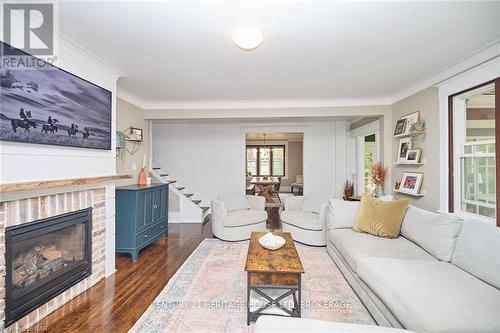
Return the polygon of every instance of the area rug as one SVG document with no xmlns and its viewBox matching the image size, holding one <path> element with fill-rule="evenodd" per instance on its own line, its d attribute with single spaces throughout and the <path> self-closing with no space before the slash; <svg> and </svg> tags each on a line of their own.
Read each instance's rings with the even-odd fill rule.
<svg viewBox="0 0 500 333">
<path fill-rule="evenodd" d="M 246 326 L 246 274 L 244 270 L 248 241 L 240 242 L 226 242 L 215 239 L 207 239 L 202 242 L 171 279 L 159 295 L 129 332 L 138 333 L 161 332 L 252 332 L 253 324 Z M 302 280 L 302 318 L 317 319 L 339 322 L 366 324 L 375 324 L 369 313 L 358 298 L 327 253 L 325 248 L 307 246 L 295 243 L 305 271 Z"/>
</svg>

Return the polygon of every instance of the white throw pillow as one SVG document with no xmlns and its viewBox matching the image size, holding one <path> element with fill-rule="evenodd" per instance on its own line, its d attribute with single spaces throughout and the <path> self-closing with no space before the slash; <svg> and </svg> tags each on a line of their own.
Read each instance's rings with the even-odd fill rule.
<svg viewBox="0 0 500 333">
<path fill-rule="evenodd" d="M 304 197 L 304 201 L 302 210 L 314 213 L 319 214 L 320 208 L 322 205 L 328 202 L 328 195 L 324 194 L 309 194 L 305 196 Z"/>
<path fill-rule="evenodd" d="M 410 205 L 407 210 L 401 226 L 401 235 L 417 244 L 438 259 L 449 262 L 452 256 L 461 226 L 461 221 L 457 218 L 447 215 L 430 212 L 420 208 Z"/>
<path fill-rule="evenodd" d="M 328 225 L 328 229 L 353 228 L 360 205 L 360 201 L 346 201 L 338 199 L 329 199 Z"/>
<path fill-rule="evenodd" d="M 247 210 L 250 208 L 245 196 L 239 193 L 227 193 L 223 194 L 219 194 L 218 199 L 224 203 L 228 212 L 236 211 L 241 210 Z"/>
</svg>

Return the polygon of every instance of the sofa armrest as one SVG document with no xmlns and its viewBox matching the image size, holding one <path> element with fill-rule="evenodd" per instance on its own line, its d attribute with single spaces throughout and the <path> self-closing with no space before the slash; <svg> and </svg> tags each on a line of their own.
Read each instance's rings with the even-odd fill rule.
<svg viewBox="0 0 500 333">
<path fill-rule="evenodd" d="M 302 210 L 303 206 L 304 198 L 303 196 L 287 196 L 284 200 L 285 211 L 286 210 Z"/>
<path fill-rule="evenodd" d="M 322 226 L 322 230 L 326 230 L 326 227 L 328 219 L 329 204 L 327 203 L 320 205 L 319 216 L 320 217 L 318 217 L 320 221 Z"/>
<path fill-rule="evenodd" d="M 246 195 L 246 199 L 248 203 L 250 210 L 261 211 L 261 210 L 265 210 L 265 198 L 262 196 Z"/>
<path fill-rule="evenodd" d="M 227 217 L 228 213 L 225 205 L 222 201 L 216 200 L 212 200 L 211 203 L 212 225 L 214 231 L 214 235 L 217 232 L 222 232 L 223 224 L 224 219 Z"/>
</svg>

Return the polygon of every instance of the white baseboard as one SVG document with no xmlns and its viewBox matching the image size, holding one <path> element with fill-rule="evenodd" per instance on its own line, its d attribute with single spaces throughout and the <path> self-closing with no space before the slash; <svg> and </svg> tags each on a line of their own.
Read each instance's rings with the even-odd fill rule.
<svg viewBox="0 0 500 333">
<path fill-rule="evenodd" d="M 203 222 L 197 221 L 199 222 L 190 221 L 174 220 L 170 220 L 170 218 L 168 223 L 173 224 L 185 223 L 194 224 L 200 224 Z"/>
</svg>

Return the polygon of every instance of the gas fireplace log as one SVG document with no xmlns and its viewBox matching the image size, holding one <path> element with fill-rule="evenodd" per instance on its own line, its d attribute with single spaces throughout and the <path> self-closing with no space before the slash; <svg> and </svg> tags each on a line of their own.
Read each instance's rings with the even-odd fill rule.
<svg viewBox="0 0 500 333">
<path fill-rule="evenodd" d="M 61 252 L 56 250 L 56 248 L 54 245 L 45 249 L 42 253 L 43 258 L 47 260 L 55 260 L 53 259 L 61 258 L 62 256 Z"/>
</svg>

